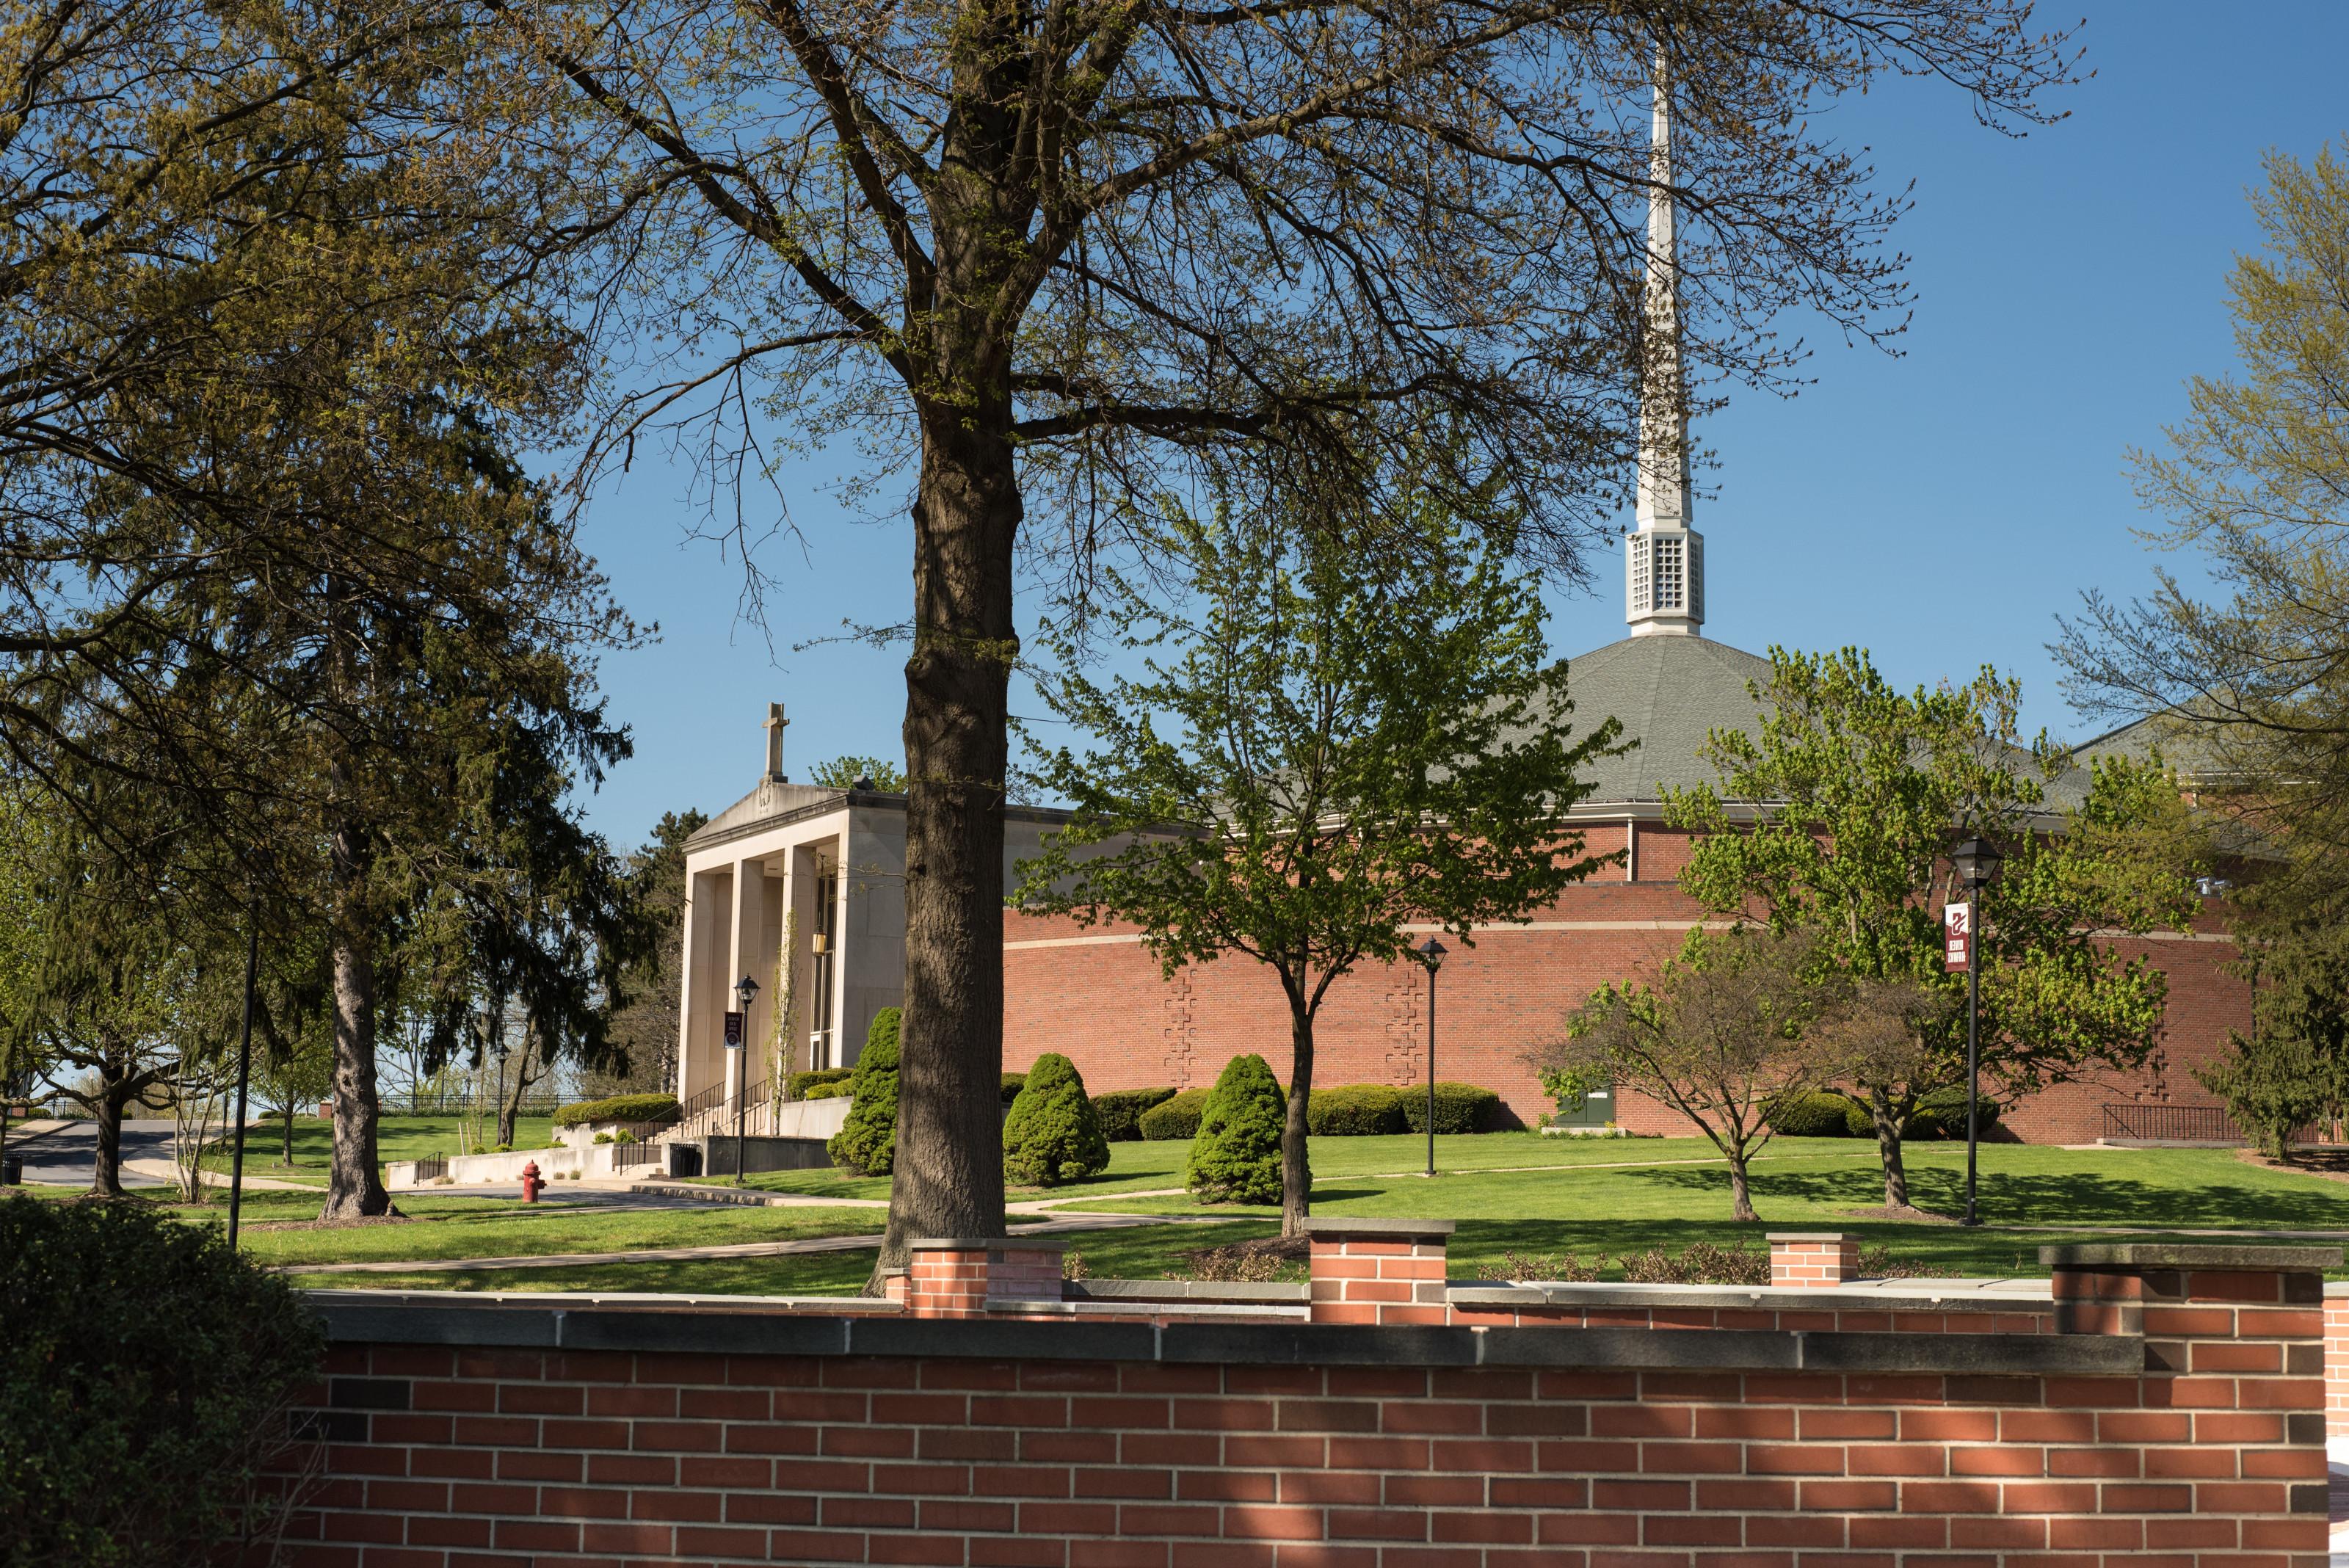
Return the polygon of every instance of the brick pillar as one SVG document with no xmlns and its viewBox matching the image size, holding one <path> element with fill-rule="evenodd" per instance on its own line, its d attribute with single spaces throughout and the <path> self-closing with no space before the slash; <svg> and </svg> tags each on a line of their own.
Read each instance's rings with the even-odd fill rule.
<svg viewBox="0 0 2349 1568">
<path fill-rule="evenodd" d="M 2349 1436 L 2349 1284 L 2327 1283 L 2324 1297 L 2324 1335 L 2327 1425 L 2330 1433 Z"/>
<path fill-rule="evenodd" d="M 2059 1333 L 2143 1335 L 2145 1365 L 2137 1399 L 2147 1420 L 2168 1423 L 2159 1433 L 2148 1428 L 2144 1476 L 2164 1478 L 2161 1490 L 2178 1495 L 2158 1507 L 2192 1516 L 2204 1562 L 2214 1552 L 2258 1554 L 2261 1561 L 2323 1563 L 2327 1549 L 2326 1407 L 2324 1270 L 2342 1264 L 2341 1248 L 2116 1243 L 2042 1249 L 2042 1260 L 2051 1268 Z"/>
<path fill-rule="evenodd" d="M 1445 1286 L 1447 1239 L 1456 1227 L 1450 1220 L 1352 1219 L 1309 1220 L 1306 1230 L 1310 1240 L 1310 1320 L 1320 1324 L 1444 1324 L 1449 1315 Z"/>
<path fill-rule="evenodd" d="M 1816 1287 L 1839 1284 L 1858 1276 L 1859 1237 L 1852 1234 L 1834 1232 L 1768 1233 L 1771 1257 L 1771 1285 L 1777 1287 Z"/>
<path fill-rule="evenodd" d="M 1062 1293 L 1061 1253 L 1066 1242 L 1039 1238 L 930 1239 L 911 1241 L 903 1298 L 911 1315 L 922 1317 L 969 1317 L 982 1315 L 988 1301 L 1061 1300 Z"/>
</svg>

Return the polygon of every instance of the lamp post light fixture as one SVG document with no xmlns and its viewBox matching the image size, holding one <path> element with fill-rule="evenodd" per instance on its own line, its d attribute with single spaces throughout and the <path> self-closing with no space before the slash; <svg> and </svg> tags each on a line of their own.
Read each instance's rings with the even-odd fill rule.
<svg viewBox="0 0 2349 1568">
<path fill-rule="evenodd" d="M 1968 1044 L 1967 1048 L 1967 1146 L 1963 1225 L 1977 1226 L 1977 1167 L 1979 1068 L 1979 990 L 1983 933 L 1980 905 L 1980 891 L 1996 879 L 2004 858 L 2001 851 L 1987 839 L 1971 836 L 1952 848 L 1951 862 L 1967 893 Z"/>
<path fill-rule="evenodd" d="M 1429 981 L 1428 1007 L 1428 1074 L 1426 1125 L 1427 1148 L 1425 1177 L 1432 1179 L 1435 1173 L 1434 1157 L 1435 1116 L 1435 982 L 1438 971 L 1449 950 L 1434 937 L 1431 936 L 1413 950 L 1426 968 Z"/>
<path fill-rule="evenodd" d="M 754 979 L 746 972 L 734 987 L 742 1017 L 742 1056 L 739 1064 L 736 1100 L 736 1161 L 735 1186 L 743 1186 L 745 1163 L 744 1114 L 750 1085 L 748 1079 L 748 1043 L 750 1036 L 749 1017 L 752 1002 L 761 988 Z"/>
</svg>

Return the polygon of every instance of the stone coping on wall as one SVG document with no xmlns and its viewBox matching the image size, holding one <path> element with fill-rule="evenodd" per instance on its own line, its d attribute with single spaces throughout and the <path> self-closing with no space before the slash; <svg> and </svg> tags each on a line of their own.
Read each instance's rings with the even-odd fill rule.
<svg viewBox="0 0 2349 1568">
<path fill-rule="evenodd" d="M 1460 1282 L 1450 1285 L 1446 1298 L 1455 1305 L 1483 1307 L 1631 1307 L 1654 1309 L 1807 1311 L 1921 1308 L 1942 1312 L 2012 1313 L 2053 1304 L 2052 1282 L 2046 1279 L 1935 1277 L 1851 1281 L 1828 1288 L 1799 1286 L 1714 1286 L 1655 1283 L 1557 1282 Z"/>
<path fill-rule="evenodd" d="M 2130 1268 L 2204 1271 L 2236 1271 L 2321 1272 L 2344 1266 L 2344 1249 L 2339 1246 L 2130 1241 L 2044 1246 L 2040 1249 L 2040 1262 L 2052 1268 Z"/>
<path fill-rule="evenodd" d="M 1069 1282 L 1065 1287 L 1071 1299 L 1103 1301 L 1252 1303 L 1303 1305 L 1309 1301 L 1310 1285 L 1302 1282 L 1211 1282 L 1185 1280 L 1102 1279 Z"/>
<path fill-rule="evenodd" d="M 309 1292 L 331 1342 L 580 1351 L 1331 1366 L 1462 1366 L 2004 1375 L 2137 1375 L 2146 1365 L 2140 1334 L 2007 1335 L 1618 1328 L 1334 1324 L 1276 1322 L 1115 1322 L 910 1319 L 885 1303 L 843 1298 L 668 1298 L 509 1293 L 452 1300 L 447 1293 Z"/>
</svg>

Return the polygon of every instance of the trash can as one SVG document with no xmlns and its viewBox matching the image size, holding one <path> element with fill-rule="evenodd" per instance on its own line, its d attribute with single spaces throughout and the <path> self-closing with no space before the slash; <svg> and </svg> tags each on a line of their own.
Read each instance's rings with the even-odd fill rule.
<svg viewBox="0 0 2349 1568">
<path fill-rule="evenodd" d="M 21 1156 L 13 1153 L 0 1158 L 0 1186 L 17 1186 L 22 1184 L 23 1161 Z"/>
</svg>

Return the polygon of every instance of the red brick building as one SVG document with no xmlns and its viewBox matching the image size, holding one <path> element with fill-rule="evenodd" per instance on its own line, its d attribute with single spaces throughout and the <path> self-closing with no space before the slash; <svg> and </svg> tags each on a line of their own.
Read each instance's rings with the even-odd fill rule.
<svg viewBox="0 0 2349 1568">
<path fill-rule="evenodd" d="M 1438 978 L 1437 1075 L 1492 1087 L 1526 1125 L 1555 1109 L 1523 1059 L 1600 984 L 1641 971 L 1670 954 L 1706 912 L 1678 887 L 1690 836 L 1663 823 L 1659 787 L 1713 781 L 1696 749 L 1711 728 L 1756 724 L 1747 681 L 1767 678 L 1766 660 L 1694 636 L 1635 636 L 1569 662 L 1570 686 L 1581 718 L 1619 717 L 1640 748 L 1604 765 L 1593 793 L 1572 811 L 1588 852 L 1621 855 L 1620 861 L 1523 924 L 1477 929 L 1472 945 L 1454 942 Z M 1257 1052 L 1287 1077 L 1288 1008 L 1270 969 L 1229 958 L 1164 978 L 1131 928 L 1078 929 L 1071 920 L 1010 912 L 1005 920 L 1006 1066 L 1019 1068 L 1047 1050 L 1069 1054 L 1093 1089 L 1206 1085 L 1235 1054 Z M 2155 1062 L 2140 1072 L 2096 1074 L 2047 1091 L 2012 1109 L 2003 1126 L 2028 1142 L 2087 1142 L 2106 1134 L 2107 1105 L 2215 1105 L 2188 1069 L 2226 1049 L 2229 1029 L 2248 1025 L 2249 989 L 2224 969 L 2235 951 L 2214 898 L 2193 931 L 2116 943 L 2120 950 L 2149 952 L 2169 979 L 2168 1015 Z M 1385 966 L 1346 976 L 1334 985 L 1317 1027 L 1317 1085 L 1426 1081 L 1428 980 L 1416 967 Z M 1627 1097 L 1615 1118 L 1636 1132 L 1684 1130 L 1668 1108 Z"/>
</svg>

